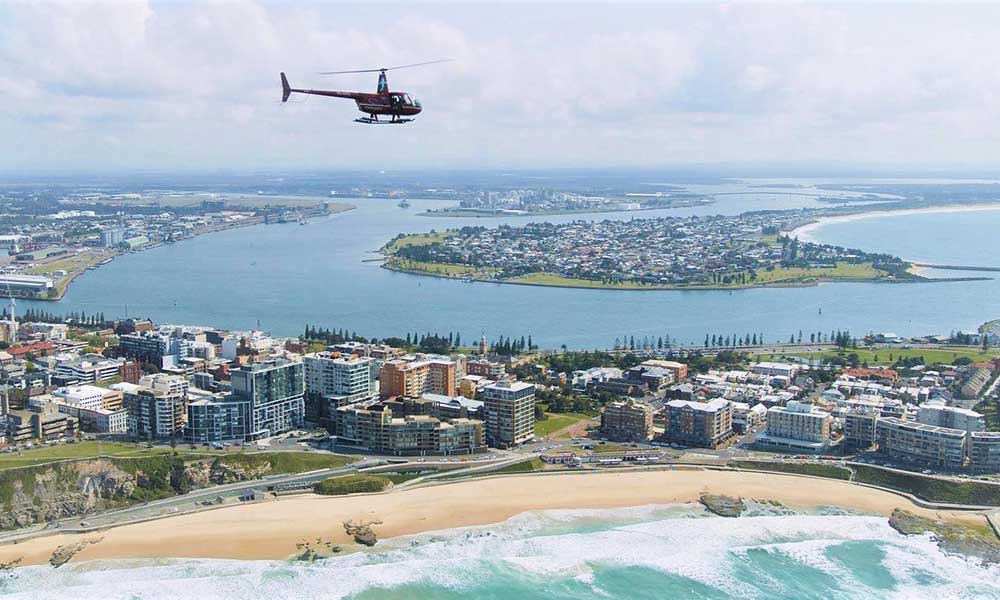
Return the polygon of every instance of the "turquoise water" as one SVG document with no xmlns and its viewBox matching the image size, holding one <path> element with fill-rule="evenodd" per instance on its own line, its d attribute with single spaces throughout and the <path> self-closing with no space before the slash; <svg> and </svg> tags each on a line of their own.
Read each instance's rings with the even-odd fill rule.
<svg viewBox="0 0 1000 600">
<path fill-rule="evenodd" d="M 736 519 L 713 517 L 686 505 L 598 511 L 552 511 L 524 514 L 496 526 L 439 532 L 382 542 L 378 551 L 359 553 L 309 564 L 266 561 L 193 560 L 101 561 L 68 565 L 55 571 L 48 567 L 27 567 L 0 583 L 0 594 L 13 598 L 123 598 L 147 600 L 181 598 L 289 598 L 381 600 L 426 599 L 622 599 L 687 598 L 709 599 L 948 598 L 1000 598 L 1000 568 L 945 554 L 927 537 L 901 536 L 887 526 L 886 518 L 851 515 L 769 515 L 765 512 Z"/>
<path fill-rule="evenodd" d="M 279 335 L 298 335 L 306 323 L 352 330 L 364 335 L 382 337 L 413 332 L 459 332 L 463 338 L 530 335 L 543 347 L 607 348 L 618 338 L 668 335 L 683 343 L 701 345 L 707 332 L 725 335 L 763 333 L 768 341 L 784 340 L 797 331 L 848 329 L 853 332 L 886 331 L 915 335 L 969 329 L 1000 315 L 1000 284 L 998 280 L 931 284 L 840 283 L 801 288 L 724 291 L 605 291 L 465 283 L 391 272 L 381 269 L 371 253 L 399 232 L 418 232 L 472 224 L 525 223 L 526 219 L 459 219 L 416 216 L 423 209 L 450 205 L 441 201 L 414 200 L 407 211 L 388 200 L 356 199 L 357 210 L 315 220 L 304 227 L 294 224 L 263 226 L 218 233 L 124 257 L 78 278 L 62 302 L 34 304 L 47 310 L 101 312 L 108 316 L 147 316 L 161 322 L 181 322 L 235 328 L 261 327 Z M 998 266 L 1000 211 L 886 217 L 827 225 L 812 234 L 822 241 L 895 253 L 910 259 Z M 721 196 L 715 205 L 672 210 L 547 217 L 551 221 L 741 212 L 816 204 L 799 196 L 756 194 Z M 714 186 L 721 190 L 738 190 L 741 186 Z"/>
</svg>

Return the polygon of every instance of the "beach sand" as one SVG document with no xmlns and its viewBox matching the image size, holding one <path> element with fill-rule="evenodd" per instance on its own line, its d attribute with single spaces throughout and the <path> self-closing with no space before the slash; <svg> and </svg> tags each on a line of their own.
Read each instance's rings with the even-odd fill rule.
<svg viewBox="0 0 1000 600">
<path fill-rule="evenodd" d="M 888 210 L 875 210 L 840 216 L 822 217 L 813 222 L 800 226 L 788 233 L 792 237 L 796 237 L 801 241 L 817 243 L 817 241 L 813 235 L 817 230 L 829 224 L 857 221 L 862 219 L 913 214 L 930 214 L 968 212 L 991 211 L 1000 210 L 1000 204 L 993 203 L 991 204 L 959 205 L 947 205 L 915 209 Z"/>
<path fill-rule="evenodd" d="M 888 515 L 898 507 L 926 516 L 986 523 L 982 514 L 921 509 L 899 495 L 838 481 L 752 472 L 680 470 L 561 474 L 538 476 L 507 476 L 392 491 L 387 493 L 344 497 L 326 497 L 309 494 L 179 516 L 80 535 L 61 534 L 0 546 L 0 563 L 23 556 L 23 564 L 45 563 L 58 546 L 100 538 L 99 542 L 86 547 L 74 557 L 73 562 L 95 559 L 169 557 L 256 559 L 286 559 L 297 551 L 295 544 L 320 539 L 347 545 L 353 543 L 344 532 L 343 521 L 382 521 L 373 527 L 381 539 L 451 528 L 499 523 L 522 512 L 551 509 L 613 508 L 697 501 L 702 491 L 761 500 L 775 500 L 796 510 L 835 505 L 871 514 Z"/>
</svg>

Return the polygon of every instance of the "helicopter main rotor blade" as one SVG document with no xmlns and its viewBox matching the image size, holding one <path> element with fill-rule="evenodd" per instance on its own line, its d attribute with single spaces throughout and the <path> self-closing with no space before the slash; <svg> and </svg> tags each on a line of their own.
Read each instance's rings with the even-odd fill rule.
<svg viewBox="0 0 1000 600">
<path fill-rule="evenodd" d="M 452 59 L 442 59 L 438 60 L 402 65 L 383 68 L 356 70 L 335 71 L 329 72 L 320 72 L 319 74 L 327 75 L 344 74 L 369 73 L 382 72 L 413 67 L 442 63 L 452 61 Z"/>
<path fill-rule="evenodd" d="M 449 62 L 454 60 L 449 58 L 417 63 L 390 67 L 383 70 L 394 70 L 413 67 L 440 63 Z"/>
<path fill-rule="evenodd" d="M 327 75 L 344 74 L 364 73 L 368 73 L 379 72 L 386 69 L 367 69 L 365 70 L 351 70 L 343 71 L 323 72 L 319 72 L 319 74 Z"/>
</svg>

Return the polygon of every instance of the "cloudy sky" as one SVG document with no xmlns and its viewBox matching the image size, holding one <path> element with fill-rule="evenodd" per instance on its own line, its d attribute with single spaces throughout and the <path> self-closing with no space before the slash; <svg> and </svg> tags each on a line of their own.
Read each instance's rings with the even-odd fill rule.
<svg viewBox="0 0 1000 600">
<path fill-rule="evenodd" d="M 729 4 L 427 3 L 306 4 L 240 0 L 225 2 L 60 2 L 0 1 L 0 171 L 42 170 L 503 167 L 670 165 L 725 163 L 779 163 L 948 166 L 1000 164 L 1000 5 Z M 451 63 L 390 73 L 390 85 L 419 97 L 426 109 L 416 122 L 402 127 L 372 127 L 351 122 L 360 115 L 351 101 L 313 97 L 281 105 L 278 73 L 285 70 L 294 87 L 374 90 L 375 75 L 321 76 L 317 71 L 374 67 L 436 59 L 453 58 Z"/>
</svg>

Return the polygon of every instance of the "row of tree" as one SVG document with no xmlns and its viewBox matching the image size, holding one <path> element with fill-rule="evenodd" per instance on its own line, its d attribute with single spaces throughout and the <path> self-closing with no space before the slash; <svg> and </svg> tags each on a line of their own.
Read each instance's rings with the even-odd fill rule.
<svg viewBox="0 0 1000 600">
<path fill-rule="evenodd" d="M 704 348 L 717 347 L 726 348 L 763 345 L 764 341 L 763 333 L 749 333 L 738 336 L 735 334 L 725 336 L 724 338 L 722 334 L 706 334 L 704 344 Z"/>
<path fill-rule="evenodd" d="M 73 324 L 82 326 L 99 327 L 108 324 L 103 312 L 99 312 L 88 314 L 83 311 L 74 311 L 64 314 L 57 314 L 42 310 L 33 308 L 28 308 L 22 313 L 16 316 L 17 321 L 22 322 L 38 322 L 58 324 Z M 5 308 L 2 315 L 5 320 L 9 318 L 9 311 Z"/>
</svg>

